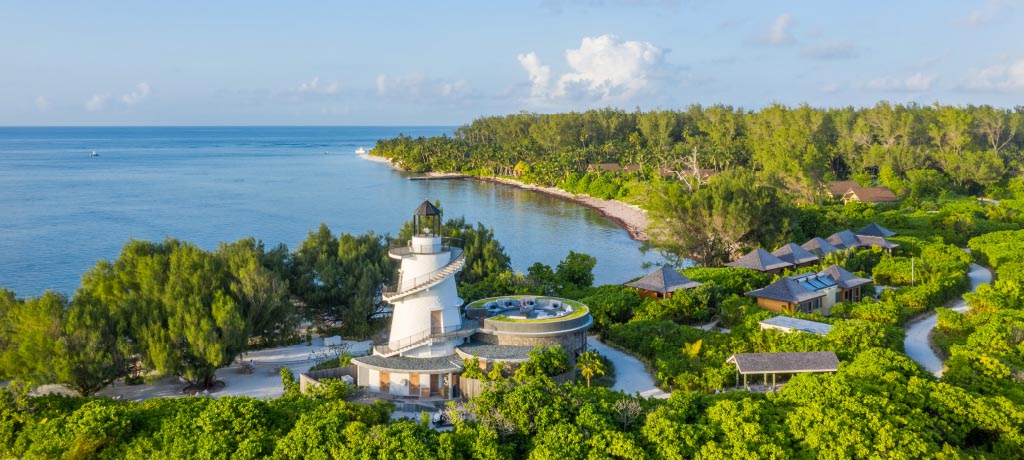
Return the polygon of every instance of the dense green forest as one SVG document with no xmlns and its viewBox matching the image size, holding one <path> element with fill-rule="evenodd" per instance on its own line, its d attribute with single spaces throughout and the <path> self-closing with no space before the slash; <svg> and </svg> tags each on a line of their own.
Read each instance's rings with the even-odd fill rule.
<svg viewBox="0 0 1024 460">
<path fill-rule="evenodd" d="M 844 217 L 827 205 L 834 202 L 826 182 L 850 178 L 864 185 L 886 185 L 903 199 L 900 203 L 858 208 L 865 213 L 903 207 L 907 214 L 940 210 L 944 202 L 959 196 L 983 195 L 1005 201 L 1004 205 L 977 213 L 1002 213 L 989 220 L 1020 225 L 1024 204 L 1024 183 L 1018 174 L 1024 159 L 1024 108 L 967 107 L 903 105 L 882 102 L 871 108 L 816 109 L 805 105 L 793 108 L 777 104 L 752 112 L 727 106 L 693 106 L 681 111 L 628 112 L 612 109 L 549 115 L 524 113 L 500 117 L 483 117 L 457 129 L 455 135 L 416 139 L 404 136 L 379 141 L 371 153 L 391 158 L 397 165 L 412 171 L 444 171 L 486 176 L 506 176 L 524 182 L 557 187 L 567 191 L 634 202 L 650 212 L 652 224 L 648 231 L 652 243 L 670 259 L 689 259 L 714 267 L 759 246 L 771 249 L 790 241 L 828 235 Z M 960 242 L 982 233 L 968 227 Z M 949 227 L 974 225 L 958 216 Z"/>
<path fill-rule="evenodd" d="M 760 172 L 766 180 L 784 185 L 797 196 L 810 202 L 822 198 L 822 181 L 876 176 L 880 184 L 902 191 L 927 171 L 936 171 L 953 186 L 973 192 L 995 187 L 1011 173 L 1020 169 L 1024 147 L 1024 106 L 1009 110 L 986 106 L 974 107 L 904 105 L 881 102 L 874 107 L 817 109 L 804 105 L 795 108 L 775 104 L 754 112 L 722 105 L 704 107 L 696 105 L 677 111 L 628 112 L 611 108 L 578 113 L 548 114 L 525 113 L 480 118 L 456 130 L 453 136 L 414 139 L 406 136 L 379 141 L 372 153 L 395 159 L 399 165 L 413 171 L 456 171 L 517 176 L 526 181 L 578 190 L 590 163 L 611 163 L 639 166 L 638 176 L 651 180 L 666 174 L 677 178 L 697 168 L 721 171 L 743 167 Z M 599 196 L 625 193 L 623 182 L 594 176 L 583 187 Z"/>
</svg>

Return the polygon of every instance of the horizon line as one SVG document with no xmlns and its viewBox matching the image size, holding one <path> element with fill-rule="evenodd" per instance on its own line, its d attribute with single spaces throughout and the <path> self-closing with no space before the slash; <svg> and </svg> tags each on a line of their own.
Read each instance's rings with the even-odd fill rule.
<svg viewBox="0 0 1024 460">
<path fill-rule="evenodd" d="M 429 128 L 433 127 L 446 128 L 456 126 L 461 126 L 461 124 L 450 125 L 442 124 L 379 124 L 357 125 L 319 125 L 313 124 L 309 125 L 259 124 L 248 125 L 244 124 L 239 124 L 235 125 L 231 124 L 191 125 L 187 124 L 121 125 L 72 125 L 0 125 L 0 129 L 13 128 L 168 128 L 172 127 L 189 128 L 300 128 L 320 127 L 327 128 L 345 127 L 364 128 L 387 127 L 420 127 Z"/>
</svg>

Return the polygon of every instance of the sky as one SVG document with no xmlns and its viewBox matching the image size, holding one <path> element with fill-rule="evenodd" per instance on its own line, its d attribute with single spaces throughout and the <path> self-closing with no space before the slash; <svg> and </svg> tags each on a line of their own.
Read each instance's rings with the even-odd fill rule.
<svg viewBox="0 0 1024 460">
<path fill-rule="evenodd" d="M 820 107 L 871 106 L 882 100 L 902 103 L 1013 106 L 1024 104 L 1024 0 L 941 1 L 937 0 L 780 1 L 630 0 L 427 1 L 332 2 L 314 1 L 36 2 L 0 0 L 0 125 L 461 125 L 479 117 L 522 112 L 553 113 L 610 107 L 628 110 L 681 109 L 692 104 L 726 104 L 754 110 L 772 103 Z"/>
</svg>

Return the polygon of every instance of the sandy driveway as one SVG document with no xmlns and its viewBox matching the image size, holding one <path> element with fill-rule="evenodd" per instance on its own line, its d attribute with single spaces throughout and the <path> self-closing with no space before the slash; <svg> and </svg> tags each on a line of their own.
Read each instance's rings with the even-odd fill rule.
<svg viewBox="0 0 1024 460">
<path fill-rule="evenodd" d="M 933 351 L 930 345 L 930 334 L 935 328 L 937 324 L 937 315 L 936 311 L 931 311 L 919 320 L 907 327 L 904 345 L 906 354 L 915 361 L 922 365 L 927 371 L 938 377 L 942 376 L 944 369 L 943 363 Z M 982 266 L 972 263 L 968 274 L 971 286 L 971 292 L 976 292 L 979 285 L 990 283 L 992 278 L 991 272 Z M 950 309 L 962 313 L 969 310 L 964 299 L 960 298 L 954 302 Z"/>
<path fill-rule="evenodd" d="M 594 350 L 605 356 L 614 364 L 616 372 L 616 380 L 611 389 L 617 391 L 622 391 L 628 394 L 638 394 L 643 397 L 667 399 L 670 395 L 656 386 L 653 378 L 645 368 L 642 362 L 630 355 L 604 344 L 595 336 L 587 336 L 588 348 Z"/>
</svg>

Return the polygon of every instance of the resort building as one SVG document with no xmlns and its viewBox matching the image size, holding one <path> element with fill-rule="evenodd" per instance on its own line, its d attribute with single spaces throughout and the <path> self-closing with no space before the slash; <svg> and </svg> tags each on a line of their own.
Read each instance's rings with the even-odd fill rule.
<svg viewBox="0 0 1024 460">
<path fill-rule="evenodd" d="M 776 316 L 759 322 L 759 324 L 762 330 L 772 329 L 781 331 L 785 333 L 800 332 L 805 332 L 821 336 L 825 335 L 830 331 L 832 326 L 830 324 L 796 318 L 788 316 Z"/>
<path fill-rule="evenodd" d="M 794 243 L 788 243 L 771 253 L 781 260 L 792 264 L 796 268 L 802 268 L 817 263 L 820 257 L 813 253 Z"/>
<path fill-rule="evenodd" d="M 876 223 L 872 222 L 866 226 L 856 232 L 857 235 L 862 236 L 872 236 L 884 238 L 895 236 L 897 232 L 894 232 L 883 227 Z"/>
<path fill-rule="evenodd" d="M 832 279 L 838 287 L 835 302 L 859 302 L 863 296 L 861 287 L 871 283 L 870 279 L 860 277 L 837 265 L 832 265 L 818 273 L 824 275 Z"/>
<path fill-rule="evenodd" d="M 586 331 L 592 323 L 588 308 L 581 303 L 550 297 L 526 297 L 486 299 L 469 305 L 467 317 L 460 312 L 463 301 L 458 294 L 454 277 L 465 265 L 463 250 L 440 236 L 442 212 L 426 200 L 414 211 L 412 239 L 389 249 L 389 257 L 401 261 L 398 283 L 384 289 L 382 299 L 394 306 L 387 338 L 374 346 L 372 355 L 353 358 L 357 384 L 372 393 L 405 399 L 444 400 L 456 397 L 459 375 L 463 370 L 463 358 L 478 356 L 483 363 L 494 361 L 513 363 L 524 361 L 534 346 L 562 345 L 568 353 L 571 362 L 586 349 Z"/>
<path fill-rule="evenodd" d="M 898 199 L 891 189 L 885 186 L 875 186 L 873 187 L 860 187 L 851 189 L 844 194 L 841 199 L 844 204 L 855 201 L 869 203 L 885 203 L 898 201 Z"/>
<path fill-rule="evenodd" d="M 760 248 L 759 248 L 732 262 L 726 263 L 725 266 L 747 268 L 762 272 L 773 274 L 778 274 L 787 268 L 792 268 L 794 264 L 783 260 Z"/>
<path fill-rule="evenodd" d="M 833 181 L 828 184 L 831 195 L 836 198 L 840 198 L 844 204 L 853 201 L 872 203 L 894 202 L 899 200 L 891 189 L 885 186 L 877 186 L 863 187 L 855 181 Z"/>
<path fill-rule="evenodd" d="M 839 249 L 863 248 L 878 247 L 890 253 L 900 245 L 892 242 L 881 236 L 856 234 L 849 230 L 844 230 L 830 235 L 826 240 L 827 242 Z M 870 225 L 864 229 L 874 230 L 874 227 Z M 876 225 L 878 229 L 888 231 L 881 227 Z"/>
<path fill-rule="evenodd" d="M 641 296 L 658 299 L 670 298 L 675 291 L 694 288 L 701 285 L 702 283 L 691 280 L 669 266 L 662 266 L 662 267 L 633 282 L 625 283 L 625 286 L 636 288 Z"/>
<path fill-rule="evenodd" d="M 775 312 L 793 314 L 797 312 L 806 313 L 818 313 L 829 317 L 832 307 L 838 302 L 848 301 L 855 302 L 862 298 L 861 286 L 871 283 L 869 279 L 858 277 L 839 266 L 833 265 L 817 273 L 808 273 L 781 278 L 775 282 L 763 288 L 745 293 L 747 296 L 755 298 L 759 307 Z"/>
<path fill-rule="evenodd" d="M 821 237 L 815 237 L 800 246 L 803 248 L 820 257 L 823 257 L 827 254 L 841 250 Z"/>
</svg>

